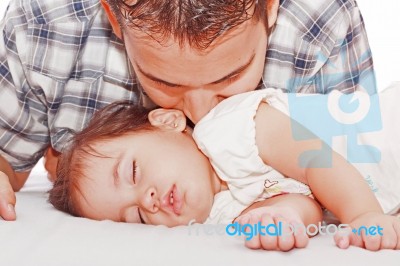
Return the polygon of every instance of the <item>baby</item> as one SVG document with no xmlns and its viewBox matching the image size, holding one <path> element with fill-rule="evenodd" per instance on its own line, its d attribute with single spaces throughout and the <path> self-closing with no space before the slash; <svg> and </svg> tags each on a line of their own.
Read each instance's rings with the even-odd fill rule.
<svg viewBox="0 0 400 266">
<path fill-rule="evenodd" d="M 352 152 L 344 140 L 336 139 L 332 146 L 335 152 L 324 141 L 324 136 L 310 130 L 290 117 L 291 97 L 312 97 L 317 110 L 327 109 L 326 103 L 345 96 L 336 91 L 328 95 L 291 95 L 270 89 L 236 95 L 223 101 L 196 125 L 193 133 L 186 126 L 186 118 L 180 110 L 158 109 L 149 112 L 139 107 L 124 103 L 113 104 L 98 112 L 84 130 L 76 135 L 59 161 L 56 180 L 49 199 L 56 208 L 74 215 L 99 220 L 107 219 L 119 222 L 140 223 L 169 226 L 186 225 L 191 221 L 213 223 L 230 223 L 233 219 L 240 224 L 301 224 L 305 225 L 316 224 L 322 219 L 321 205 L 336 215 L 341 222 L 356 228 L 363 226 L 380 226 L 383 230 L 383 235 L 354 234 L 336 235 L 335 242 L 341 248 L 356 245 L 370 250 L 387 249 L 400 249 L 400 219 L 383 213 L 395 211 L 400 201 L 400 163 L 393 154 L 398 153 L 400 145 L 394 145 L 400 132 L 400 128 L 389 117 L 400 117 L 400 109 L 395 104 L 400 95 L 400 89 L 391 89 L 372 97 L 362 93 L 357 93 L 362 104 L 366 101 L 380 106 L 382 130 L 363 136 L 356 143 L 377 146 L 379 156 L 374 153 L 361 155 L 370 162 L 365 162 L 350 164 L 343 156 Z M 260 234 L 245 242 L 246 247 L 273 250 L 287 250 L 305 247 L 308 241 L 307 234 L 296 234 L 283 238 Z M 344 119 L 349 125 L 347 113 L 341 114 L 332 109 L 331 113 L 337 120 Z M 323 121 L 318 121 L 320 129 L 330 127 Z"/>
</svg>

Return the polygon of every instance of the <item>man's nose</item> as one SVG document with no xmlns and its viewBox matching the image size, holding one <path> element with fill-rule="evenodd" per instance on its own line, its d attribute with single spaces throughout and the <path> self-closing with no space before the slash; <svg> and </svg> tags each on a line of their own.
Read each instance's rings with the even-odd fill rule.
<svg viewBox="0 0 400 266">
<path fill-rule="evenodd" d="M 145 192 L 141 199 L 141 207 L 151 213 L 157 213 L 160 207 L 160 203 L 159 196 L 155 187 L 149 187 Z"/>
<path fill-rule="evenodd" d="M 184 105 L 183 110 L 185 114 L 192 122 L 196 124 L 202 118 L 223 99 L 214 93 L 215 92 L 199 89 L 193 89 L 186 93 L 184 100 Z"/>
</svg>

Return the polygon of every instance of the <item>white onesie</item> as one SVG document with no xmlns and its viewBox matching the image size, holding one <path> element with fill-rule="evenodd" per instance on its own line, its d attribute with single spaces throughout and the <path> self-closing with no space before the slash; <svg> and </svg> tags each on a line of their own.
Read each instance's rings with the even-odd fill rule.
<svg viewBox="0 0 400 266">
<path fill-rule="evenodd" d="M 230 223 L 245 209 L 253 203 L 274 196 L 287 193 L 300 193 L 306 195 L 311 195 L 311 191 L 307 185 L 290 178 L 284 176 L 263 162 L 259 156 L 255 140 L 255 123 L 254 118 L 260 102 L 265 102 L 296 120 L 296 113 L 291 113 L 294 107 L 299 108 L 293 97 L 309 97 L 300 99 L 306 106 L 301 107 L 305 111 L 329 109 L 330 115 L 345 125 L 350 123 L 352 119 L 348 112 L 344 112 L 338 104 L 338 100 L 343 94 L 335 90 L 328 95 L 314 94 L 287 94 L 275 89 L 265 89 L 236 95 L 224 100 L 208 113 L 196 126 L 192 135 L 203 153 L 210 158 L 211 163 L 219 177 L 228 183 L 229 190 L 223 191 L 216 195 L 212 209 L 206 223 Z M 357 91 L 361 110 L 364 103 L 373 103 L 376 98 L 383 118 L 373 118 L 382 122 L 382 129 L 363 130 L 363 124 L 355 129 L 361 131 L 356 140 L 357 144 L 362 145 L 367 144 L 376 147 L 380 152 L 381 160 L 377 162 L 352 163 L 361 173 L 378 199 L 385 212 L 392 212 L 400 206 L 400 142 L 398 138 L 400 134 L 400 107 L 400 82 L 373 97 Z M 329 145 L 348 160 L 347 135 L 340 136 L 336 135 Z M 322 138 L 319 131 L 314 132 L 312 126 L 307 128 Z M 311 100 L 313 106 L 308 105 Z M 297 121 L 303 124 L 304 121 Z"/>
</svg>

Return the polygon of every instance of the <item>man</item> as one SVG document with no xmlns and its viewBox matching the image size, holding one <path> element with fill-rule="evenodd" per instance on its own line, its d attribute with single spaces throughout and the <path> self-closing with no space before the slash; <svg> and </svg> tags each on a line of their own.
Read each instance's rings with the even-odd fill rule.
<svg viewBox="0 0 400 266">
<path fill-rule="evenodd" d="M 220 101 L 235 94 L 263 87 L 270 87 L 290 91 L 326 93 L 335 88 L 349 92 L 359 89 L 368 80 L 375 84 L 371 55 L 362 19 L 355 1 L 268 0 L 211 1 L 207 0 L 189 1 L 103 0 L 75 1 L 69 0 L 12 1 L 1 25 L 0 68 L 0 216 L 7 220 L 15 220 L 15 192 L 23 186 L 32 168 L 50 146 L 49 152 L 60 151 L 73 132 L 81 130 L 96 110 L 115 100 L 129 100 L 140 103 L 150 108 L 155 105 L 183 110 L 189 119 L 195 123 Z"/>
</svg>

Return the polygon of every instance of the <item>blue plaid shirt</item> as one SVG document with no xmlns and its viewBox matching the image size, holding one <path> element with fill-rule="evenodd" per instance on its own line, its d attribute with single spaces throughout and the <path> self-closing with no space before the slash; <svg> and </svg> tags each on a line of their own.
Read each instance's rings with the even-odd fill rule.
<svg viewBox="0 0 400 266">
<path fill-rule="evenodd" d="M 126 55 L 123 44 L 113 33 L 107 19 L 98 0 L 15 0 L 10 3 L 5 18 L 1 21 L 0 69 L 0 154 L 7 159 L 16 171 L 29 171 L 43 155 L 46 148 L 50 145 L 60 151 L 73 132 L 81 130 L 87 123 L 96 110 L 116 100 L 129 100 L 147 105 L 152 104 L 141 91 Z M 367 86 L 375 88 L 372 60 L 363 21 L 355 1 L 349 0 L 281 0 L 277 22 L 269 38 L 265 69 L 261 86 L 277 88 L 290 91 L 326 93 L 333 89 L 337 89 L 350 92 Z"/>
</svg>

